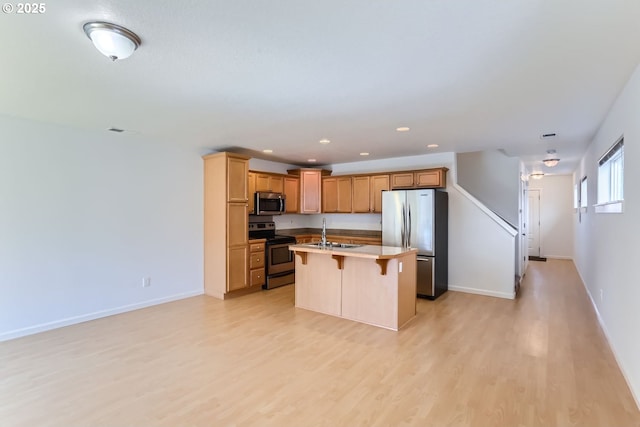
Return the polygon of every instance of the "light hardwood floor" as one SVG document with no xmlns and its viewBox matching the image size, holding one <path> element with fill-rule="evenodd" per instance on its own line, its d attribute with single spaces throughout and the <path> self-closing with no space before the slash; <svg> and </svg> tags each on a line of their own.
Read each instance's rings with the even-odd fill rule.
<svg viewBox="0 0 640 427">
<path fill-rule="evenodd" d="M 418 316 L 400 333 L 294 308 L 294 287 L 289 286 L 226 301 L 200 296 L 0 343 L 0 426 L 477 426 L 640 426 L 640 414 L 609 349 L 584 289 L 571 261 L 531 262 L 517 301 L 449 292 L 436 301 L 418 300 Z"/>
</svg>

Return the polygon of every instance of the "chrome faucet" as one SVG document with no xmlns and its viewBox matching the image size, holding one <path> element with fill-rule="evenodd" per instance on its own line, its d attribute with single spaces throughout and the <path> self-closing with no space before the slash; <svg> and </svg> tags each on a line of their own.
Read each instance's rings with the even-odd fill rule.
<svg viewBox="0 0 640 427">
<path fill-rule="evenodd" d="M 323 218 L 322 233 L 321 238 L 321 242 L 322 246 L 326 246 L 327 245 L 326 234 L 326 218 Z"/>
</svg>

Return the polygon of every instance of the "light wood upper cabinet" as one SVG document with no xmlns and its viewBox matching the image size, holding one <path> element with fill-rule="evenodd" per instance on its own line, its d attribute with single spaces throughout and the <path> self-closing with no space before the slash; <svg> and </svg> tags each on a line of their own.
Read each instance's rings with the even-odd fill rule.
<svg viewBox="0 0 640 427">
<path fill-rule="evenodd" d="M 353 213 L 366 213 L 370 212 L 371 208 L 370 203 L 370 186 L 371 176 L 354 176 L 353 179 Z"/>
<path fill-rule="evenodd" d="M 423 187 L 446 187 L 446 172 L 441 169 L 436 169 L 434 170 L 417 171 L 415 174 L 416 187 L 422 188 Z"/>
<path fill-rule="evenodd" d="M 297 213 L 299 209 L 299 178 L 293 177 L 284 177 L 283 180 L 284 193 L 286 198 L 285 205 L 285 213 Z"/>
<path fill-rule="evenodd" d="M 343 213 L 348 213 L 352 212 L 352 181 L 351 177 L 337 177 L 338 189 L 338 212 Z"/>
<path fill-rule="evenodd" d="M 252 172 L 248 172 L 248 212 L 252 214 L 255 210 L 255 202 L 254 195 L 256 191 L 256 173 Z"/>
<path fill-rule="evenodd" d="M 272 192 L 280 193 L 284 193 L 284 177 L 282 176 L 271 176 L 271 186 Z"/>
<path fill-rule="evenodd" d="M 264 173 L 255 173 L 255 191 L 264 192 L 269 192 L 284 193 L 284 177 L 280 175 L 276 175 Z"/>
<path fill-rule="evenodd" d="M 414 177 L 414 172 L 409 172 L 407 173 L 395 173 L 391 174 L 391 187 L 395 189 L 402 188 L 412 188 L 415 186 Z"/>
<path fill-rule="evenodd" d="M 321 213 L 321 171 L 303 170 L 300 175 L 300 213 Z"/>
<path fill-rule="evenodd" d="M 248 202 L 248 161 L 244 158 L 235 157 L 231 155 L 227 157 L 227 202 Z"/>
<path fill-rule="evenodd" d="M 353 213 L 380 213 L 382 210 L 382 190 L 389 190 L 389 175 L 375 175 L 371 176 L 353 176 Z"/>
<path fill-rule="evenodd" d="M 338 199 L 337 195 L 338 189 L 337 182 L 336 178 L 324 178 L 322 181 L 322 212 L 337 212 L 338 203 Z"/>
<path fill-rule="evenodd" d="M 415 171 L 391 173 L 391 189 L 414 188 L 446 188 L 446 173 L 449 169 L 445 167 L 437 168 Z"/>
<path fill-rule="evenodd" d="M 323 178 L 322 183 L 322 201 L 323 207 L 322 211 L 328 213 L 350 213 L 352 210 L 352 179 L 348 176 L 342 177 L 331 177 Z"/>
<path fill-rule="evenodd" d="M 272 191 L 271 190 L 270 186 L 271 182 L 270 175 L 261 173 L 255 173 L 255 191 L 266 192 Z"/>
<path fill-rule="evenodd" d="M 370 211 L 374 213 L 382 213 L 382 191 L 390 190 L 390 179 L 389 175 L 377 175 L 371 176 L 370 183 Z"/>
<path fill-rule="evenodd" d="M 299 195 L 300 204 L 299 205 L 299 213 L 308 214 L 321 213 L 321 189 L 322 185 L 321 178 L 323 174 L 330 174 L 330 171 L 319 169 L 294 169 L 287 171 L 291 174 L 299 177 L 300 190 Z"/>
</svg>

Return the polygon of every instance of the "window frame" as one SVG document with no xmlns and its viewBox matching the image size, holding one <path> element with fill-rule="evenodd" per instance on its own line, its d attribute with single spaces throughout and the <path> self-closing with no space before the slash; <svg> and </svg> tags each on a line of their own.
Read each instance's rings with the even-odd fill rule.
<svg viewBox="0 0 640 427">
<path fill-rule="evenodd" d="M 624 202 L 624 134 L 612 145 L 598 161 L 598 174 L 597 197 L 598 202 L 594 205 L 596 213 L 622 213 Z"/>
</svg>

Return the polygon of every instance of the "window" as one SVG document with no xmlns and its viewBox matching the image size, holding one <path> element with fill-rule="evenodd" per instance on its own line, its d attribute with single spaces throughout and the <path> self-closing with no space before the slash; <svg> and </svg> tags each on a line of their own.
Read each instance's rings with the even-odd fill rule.
<svg viewBox="0 0 640 427">
<path fill-rule="evenodd" d="M 624 139 L 622 136 L 602 157 L 598 163 L 598 180 L 596 212 L 622 212 L 622 203 L 624 199 L 624 182 L 623 178 L 624 174 Z"/>
<path fill-rule="evenodd" d="M 588 206 L 587 197 L 587 178 L 586 176 L 581 179 L 580 188 L 580 206 L 581 208 L 585 208 L 585 212 L 587 207 Z"/>
</svg>

